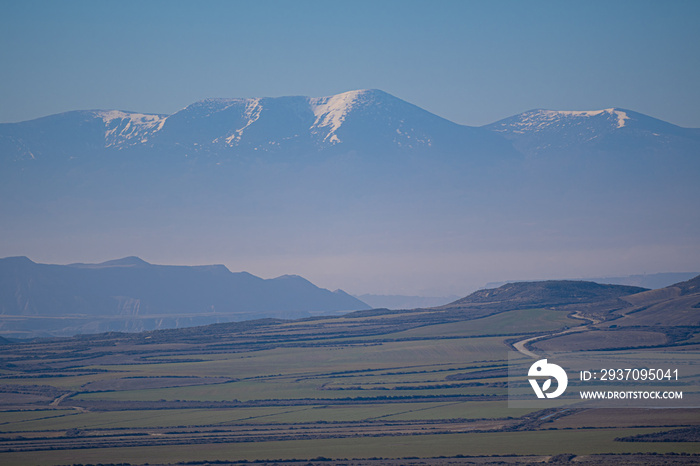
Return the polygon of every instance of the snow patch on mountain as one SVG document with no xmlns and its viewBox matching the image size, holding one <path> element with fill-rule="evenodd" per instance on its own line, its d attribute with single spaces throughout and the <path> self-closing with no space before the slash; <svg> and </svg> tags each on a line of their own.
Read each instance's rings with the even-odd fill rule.
<svg viewBox="0 0 700 466">
<path fill-rule="evenodd" d="M 618 119 L 618 128 L 621 128 L 625 126 L 625 121 L 629 119 L 629 118 L 625 112 L 619 110 L 615 110 L 615 113 Z"/>
<path fill-rule="evenodd" d="M 247 120 L 244 126 L 236 130 L 226 138 L 226 143 L 230 146 L 236 145 L 241 139 L 244 131 L 252 124 L 256 122 L 259 118 L 262 110 L 261 99 L 257 98 L 258 99 L 249 99 L 245 100 L 245 109 L 243 115 L 246 120 Z"/>
<path fill-rule="evenodd" d="M 152 114 L 146 114 L 125 112 L 117 110 L 97 112 L 97 116 L 102 119 L 105 125 L 105 147 L 119 147 L 147 142 L 150 135 L 162 129 L 167 117 L 162 115 Z"/>
<path fill-rule="evenodd" d="M 522 134 L 560 127 L 569 126 L 578 126 L 603 125 L 611 129 L 619 129 L 625 127 L 626 122 L 629 118 L 626 112 L 615 108 L 590 111 L 557 111 L 540 109 L 527 112 L 490 125 L 493 131 L 500 132 L 508 132 Z"/>
<path fill-rule="evenodd" d="M 592 111 L 554 111 L 546 110 L 542 112 L 546 113 L 553 120 L 554 120 L 561 116 L 569 118 L 574 117 L 595 117 L 603 114 L 613 116 L 617 122 L 617 128 L 621 128 L 625 126 L 625 120 L 630 119 L 625 112 L 614 108 L 609 108 L 607 109 Z"/>
<path fill-rule="evenodd" d="M 423 134 L 419 134 L 414 128 L 404 128 L 405 123 L 403 119 L 399 122 L 400 126 L 396 130 L 397 137 L 394 138 L 394 142 L 397 146 L 402 147 L 414 148 L 414 142 L 416 146 L 432 146 L 432 140 Z"/>
<path fill-rule="evenodd" d="M 312 111 L 316 119 L 311 127 L 312 133 L 317 134 L 322 131 L 314 131 L 317 130 L 326 130 L 327 132 L 323 139 L 324 142 L 329 142 L 332 144 L 340 143 L 341 141 L 336 133 L 343 123 L 346 117 L 351 110 L 356 107 L 360 96 L 366 94 L 369 90 L 355 90 L 327 97 L 309 98 L 309 102 Z"/>
</svg>

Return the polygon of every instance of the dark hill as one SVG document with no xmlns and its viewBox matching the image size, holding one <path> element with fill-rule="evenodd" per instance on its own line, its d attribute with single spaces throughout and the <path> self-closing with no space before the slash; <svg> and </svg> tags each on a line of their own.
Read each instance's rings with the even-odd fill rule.
<svg viewBox="0 0 700 466">
<path fill-rule="evenodd" d="M 525 282 L 510 283 L 494 289 L 479 290 L 466 297 L 441 307 L 439 309 L 457 309 L 476 305 L 482 307 L 486 305 L 514 309 L 525 307 L 532 307 L 555 306 L 580 303 L 589 303 L 611 299 L 646 291 L 646 288 L 618 285 L 607 285 L 583 281 L 552 281 Z"/>
<path fill-rule="evenodd" d="M 673 286 L 680 288 L 682 294 L 684 295 L 694 293 L 700 293 L 700 275 L 696 276 L 696 277 L 686 281 L 679 283 Z"/>
<path fill-rule="evenodd" d="M 283 277 L 267 280 L 244 272 L 232 273 L 223 265 L 199 266 L 164 266 L 150 264 L 136 257 L 132 257 L 96 264 L 51 265 L 34 263 L 26 257 L 0 258 L 0 314 L 7 317 L 2 323 L 6 335 L 21 330 L 28 332 L 27 337 L 40 332 L 57 335 L 113 330 L 120 331 L 137 331 L 268 317 L 299 318 L 322 312 L 329 313 L 370 308 L 366 304 L 340 291 L 334 292 L 319 288 L 301 277 Z"/>
<path fill-rule="evenodd" d="M 475 319 L 499 313 L 523 309 L 548 308 L 555 308 L 567 313 L 584 309 L 588 311 L 592 308 L 608 313 L 617 308 L 629 306 L 629 303 L 620 301 L 621 297 L 649 291 L 645 288 L 631 286 L 600 284 L 592 282 L 563 280 L 509 283 L 497 288 L 480 290 L 446 305 L 432 308 L 397 311 L 382 309 L 355 312 L 349 315 L 356 317 L 369 317 L 395 314 L 399 315 L 425 311 L 415 318 L 417 321 L 435 323 Z M 402 317 L 404 324 L 414 317 Z"/>
</svg>

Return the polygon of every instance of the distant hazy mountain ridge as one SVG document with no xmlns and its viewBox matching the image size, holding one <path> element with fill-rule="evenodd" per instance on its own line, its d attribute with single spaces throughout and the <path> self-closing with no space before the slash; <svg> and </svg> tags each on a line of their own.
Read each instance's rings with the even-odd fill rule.
<svg viewBox="0 0 700 466">
<path fill-rule="evenodd" d="M 222 265 L 200 266 L 170 266 L 152 265 L 136 257 L 132 257 L 96 264 L 51 265 L 35 263 L 25 257 L 0 258 L 0 315 L 4 316 L 0 329 L 7 334 L 19 335 L 25 330 L 29 335 L 41 333 L 61 335 L 112 330 L 125 331 L 145 330 L 268 317 L 298 318 L 311 316 L 320 312 L 330 313 L 370 308 L 366 304 L 340 290 L 333 292 L 319 288 L 301 277 L 288 275 L 265 280 L 245 272 L 233 273 Z"/>
</svg>

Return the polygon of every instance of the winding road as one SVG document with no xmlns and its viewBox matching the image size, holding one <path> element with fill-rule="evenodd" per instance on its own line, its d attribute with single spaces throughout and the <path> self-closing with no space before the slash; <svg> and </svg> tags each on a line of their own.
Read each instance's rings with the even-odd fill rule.
<svg viewBox="0 0 700 466">
<path fill-rule="evenodd" d="M 579 326 L 567 329 L 563 331 L 555 333 L 535 336 L 536 337 L 530 337 L 519 341 L 513 344 L 513 346 L 517 351 L 526 356 L 535 359 L 540 359 L 541 356 L 529 350 L 525 346 L 530 342 L 542 339 L 556 337 L 561 335 L 589 330 L 592 325 L 598 324 L 602 320 L 585 317 L 577 311 L 568 316 L 570 317 L 584 320 L 589 322 Z"/>
</svg>

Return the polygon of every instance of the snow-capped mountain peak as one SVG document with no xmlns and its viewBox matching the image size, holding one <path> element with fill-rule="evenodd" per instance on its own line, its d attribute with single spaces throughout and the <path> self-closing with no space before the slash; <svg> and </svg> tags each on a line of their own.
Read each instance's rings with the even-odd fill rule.
<svg viewBox="0 0 700 466">
<path fill-rule="evenodd" d="M 611 117 L 617 121 L 617 128 L 621 128 L 625 126 L 625 120 L 629 119 L 626 112 L 622 110 L 614 108 L 608 108 L 608 109 L 589 111 L 561 111 L 543 110 L 540 112 L 554 120 L 560 118 L 589 118 L 599 116 L 603 116 L 607 118 Z"/>
<path fill-rule="evenodd" d="M 589 111 L 560 111 L 539 109 L 526 112 L 489 125 L 492 130 L 497 132 L 522 134 L 547 130 L 570 128 L 574 127 L 598 132 L 603 131 L 609 131 L 625 127 L 627 122 L 630 118 L 627 111 L 615 108 Z"/>
<path fill-rule="evenodd" d="M 166 117 L 156 114 L 146 114 L 130 112 L 126 112 L 118 110 L 108 110 L 104 111 L 98 111 L 97 114 L 103 120 L 106 125 L 108 125 L 113 121 L 117 119 L 120 120 L 129 120 L 130 123 L 137 124 L 153 124 L 161 121 Z"/>
<path fill-rule="evenodd" d="M 175 137 L 181 147 L 188 145 L 197 151 L 207 147 L 227 148 L 260 153 L 281 150 L 285 147 L 312 152 L 343 144 L 371 144 L 379 137 L 386 145 L 402 148 L 408 138 L 415 147 L 429 145 L 431 138 L 403 122 L 412 121 L 416 128 L 422 125 L 414 119 L 440 119 L 432 114 L 379 90 L 373 89 L 361 89 L 323 97 L 292 96 L 269 98 L 223 99 L 208 99 L 197 102 L 170 116 L 158 138 L 163 141 Z M 192 134 L 191 142 L 182 139 Z M 454 124 L 443 120 L 441 124 Z"/>
<path fill-rule="evenodd" d="M 680 138 L 677 142 L 682 145 L 690 144 L 688 151 L 698 139 L 698 130 L 684 128 L 629 110 L 618 108 L 587 111 L 560 111 L 537 109 L 507 118 L 483 127 L 501 135 L 512 142 L 518 150 L 527 154 L 575 152 L 604 150 L 614 147 L 635 147 L 639 150 L 653 151 L 663 153 L 674 138 Z"/>
</svg>

